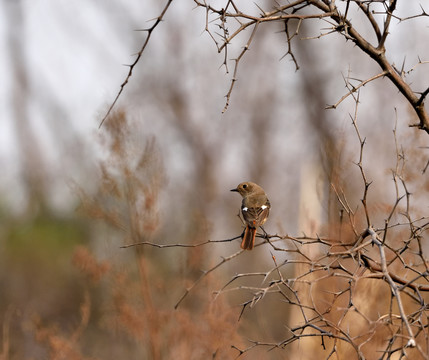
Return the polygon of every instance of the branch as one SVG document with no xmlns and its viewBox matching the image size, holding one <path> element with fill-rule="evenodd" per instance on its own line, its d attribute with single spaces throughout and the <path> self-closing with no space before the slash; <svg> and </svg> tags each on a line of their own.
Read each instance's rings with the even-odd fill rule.
<svg viewBox="0 0 429 360">
<path fill-rule="evenodd" d="M 172 244 L 159 244 L 151 242 L 146 241 L 135 243 L 120 246 L 120 248 L 128 248 L 130 247 L 146 245 L 158 248 L 175 248 L 180 247 L 189 248 L 193 248 L 205 245 L 211 243 L 215 243 L 230 242 L 237 239 L 241 238 L 241 236 L 238 236 L 230 239 L 216 240 L 208 240 L 200 243 L 194 244 L 182 244 L 178 243 Z"/>
<path fill-rule="evenodd" d="M 352 123 L 359 140 L 360 144 L 359 162 L 357 164 L 360 170 L 362 178 L 364 182 L 364 191 L 363 196 L 361 200 L 364 207 L 365 214 L 368 228 L 371 224 L 367 205 L 367 201 L 368 189 L 372 182 L 368 182 L 365 172 L 363 168 L 363 152 L 366 139 L 362 139 L 359 129 L 357 125 L 357 116 L 359 100 L 359 93 L 356 99 L 355 113 L 352 119 Z"/>
<path fill-rule="evenodd" d="M 241 250 L 225 258 L 222 258 L 222 260 L 214 266 L 207 270 L 202 272 L 201 276 L 188 288 L 187 288 L 185 292 L 178 301 L 174 307 L 176 309 L 178 308 L 181 303 L 197 284 L 202 280 L 209 274 L 218 268 L 225 263 L 236 257 L 245 251 Z"/>
<path fill-rule="evenodd" d="M 384 49 L 384 45 L 388 34 L 389 32 L 389 26 L 391 21 L 392 15 L 396 7 L 396 4 L 397 0 L 390 0 L 390 4 L 387 10 L 387 16 L 384 25 L 384 30 L 381 38 L 379 42 L 378 48 L 380 49 Z"/>
<path fill-rule="evenodd" d="M 238 66 L 241 59 L 244 55 L 247 50 L 248 52 L 251 43 L 253 39 L 259 25 L 259 22 L 256 22 L 250 37 L 249 38 L 247 43 L 239 55 L 235 60 L 235 63 L 233 75 L 231 82 L 231 84 L 228 92 L 226 96 L 226 101 L 223 111 L 222 109 L 222 113 L 225 113 L 229 105 L 231 94 L 237 79 Z"/>
<path fill-rule="evenodd" d="M 116 96 L 114 100 L 111 104 L 107 112 L 100 123 L 99 127 L 100 129 L 104 122 L 110 114 L 116 104 L 124 89 L 132 75 L 134 67 L 136 66 L 140 59 L 150 39 L 152 34 L 155 29 L 163 19 L 164 16 L 167 11 L 173 0 L 167 0 L 166 4 L 160 15 L 157 17 L 155 23 L 149 28 L 140 31 L 147 31 L 148 34 L 140 50 L 137 54 L 135 61 L 129 66 L 129 70 L 124 82 L 120 85 L 120 89 Z"/>
<path fill-rule="evenodd" d="M 349 90 L 349 92 L 342 96 L 342 98 L 336 103 L 332 105 L 328 105 L 325 109 L 336 109 L 340 103 L 346 99 L 349 96 L 357 91 L 368 83 L 375 80 L 385 76 L 389 73 L 385 71 L 372 77 L 366 80 L 362 81 L 356 86 L 351 85 L 349 81 L 348 84 L 350 84 L 351 90 Z"/>
<path fill-rule="evenodd" d="M 395 297 L 397 302 L 400 313 L 401 318 L 407 330 L 409 336 L 409 340 L 406 347 L 416 347 L 416 342 L 414 337 L 413 332 L 409 323 L 403 307 L 400 293 L 397 286 L 390 275 L 388 271 L 386 262 L 386 258 L 383 245 L 377 234 L 372 227 L 368 227 L 368 231 L 371 236 L 373 243 L 377 245 L 379 249 L 381 265 L 382 271 L 386 279 L 390 286 L 391 290 Z"/>
</svg>

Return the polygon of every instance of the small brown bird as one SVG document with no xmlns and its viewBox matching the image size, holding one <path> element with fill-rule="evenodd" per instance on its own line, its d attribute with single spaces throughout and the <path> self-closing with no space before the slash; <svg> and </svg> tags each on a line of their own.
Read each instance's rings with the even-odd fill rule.
<svg viewBox="0 0 429 360">
<path fill-rule="evenodd" d="M 270 203 L 264 190 L 258 185 L 252 182 L 242 182 L 235 188 L 230 191 L 238 192 L 243 198 L 241 208 L 241 212 L 246 225 L 244 232 L 241 248 L 251 250 L 253 250 L 257 227 L 263 226 L 268 217 L 270 208 Z"/>
</svg>

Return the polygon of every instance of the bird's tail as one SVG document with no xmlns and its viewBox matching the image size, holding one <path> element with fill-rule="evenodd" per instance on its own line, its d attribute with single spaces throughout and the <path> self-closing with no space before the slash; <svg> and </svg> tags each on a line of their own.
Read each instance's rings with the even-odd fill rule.
<svg viewBox="0 0 429 360">
<path fill-rule="evenodd" d="M 243 239 L 241 243 L 241 248 L 245 250 L 252 250 L 254 246 L 254 244 L 256 233 L 256 228 L 251 227 L 247 225 L 244 234 Z"/>
</svg>

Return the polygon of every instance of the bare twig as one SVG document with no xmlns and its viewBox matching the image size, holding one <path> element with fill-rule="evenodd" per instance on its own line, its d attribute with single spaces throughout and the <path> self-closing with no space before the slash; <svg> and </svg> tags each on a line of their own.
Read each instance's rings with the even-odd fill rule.
<svg viewBox="0 0 429 360">
<path fill-rule="evenodd" d="M 242 253 L 243 253 L 243 249 L 229 256 L 224 258 L 214 266 L 207 270 L 202 272 L 201 276 L 189 287 L 187 288 L 185 292 L 178 301 L 175 305 L 174 307 L 176 310 L 184 299 L 185 299 L 192 289 L 209 274 L 221 266 L 225 263 L 228 262 Z"/>
<path fill-rule="evenodd" d="M 381 73 L 376 75 L 366 80 L 360 82 L 357 86 L 352 86 L 348 81 L 347 83 L 350 88 L 349 92 L 342 96 L 340 100 L 338 100 L 335 104 L 327 106 L 326 109 L 336 109 L 341 102 L 342 102 L 348 97 L 352 94 L 359 90 L 359 88 L 360 88 L 364 86 L 368 83 L 375 80 L 385 76 L 387 75 L 387 72 L 383 72 Z"/>
<path fill-rule="evenodd" d="M 176 248 L 180 247 L 187 248 L 193 248 L 205 245 L 212 243 L 217 243 L 230 242 L 237 239 L 241 238 L 241 236 L 237 236 L 229 239 L 217 240 L 210 240 L 204 241 L 200 243 L 194 244 L 182 244 L 178 243 L 170 244 L 159 244 L 151 242 L 146 241 L 129 244 L 121 246 L 120 248 L 126 248 L 138 246 L 146 245 L 158 248 Z"/>
<path fill-rule="evenodd" d="M 128 65 L 129 69 L 128 73 L 124 81 L 120 86 L 120 89 L 117 94 L 115 98 L 111 104 L 107 112 L 100 123 L 99 127 L 100 129 L 104 122 L 110 114 L 116 104 L 124 89 L 132 75 L 134 69 L 137 64 L 140 60 L 144 51 L 145 50 L 153 32 L 157 26 L 161 23 L 167 11 L 173 0 L 167 0 L 167 2 L 161 13 L 155 20 L 154 24 L 149 28 L 141 31 L 147 31 L 147 36 L 140 50 L 136 55 L 136 58 L 132 64 Z"/>
<path fill-rule="evenodd" d="M 415 347 L 416 343 L 413 332 L 409 323 L 403 307 L 400 293 L 398 287 L 393 280 L 388 271 L 386 263 L 386 258 L 384 248 L 382 242 L 379 238 L 377 234 L 372 227 L 368 227 L 368 231 L 371 236 L 373 243 L 377 245 L 379 249 L 380 254 L 380 258 L 382 270 L 383 273 L 390 286 L 391 290 L 395 297 L 397 302 L 400 313 L 401 318 L 406 327 L 409 337 L 408 341 L 407 346 L 411 347 Z"/>
</svg>

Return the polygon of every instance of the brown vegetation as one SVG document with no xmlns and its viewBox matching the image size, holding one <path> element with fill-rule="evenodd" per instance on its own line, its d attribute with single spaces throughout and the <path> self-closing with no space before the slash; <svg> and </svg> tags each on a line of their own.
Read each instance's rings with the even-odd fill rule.
<svg viewBox="0 0 429 360">
<path fill-rule="evenodd" d="M 231 81 L 226 98 L 226 118 L 218 119 L 207 109 L 206 94 L 216 91 L 215 78 L 205 65 L 193 63 L 184 49 L 167 58 L 160 56 L 155 67 L 144 70 L 144 80 L 130 96 L 133 104 L 160 111 L 133 112 L 131 106 L 118 107 L 117 102 L 157 32 L 164 25 L 173 50 L 189 47 L 189 39 L 176 29 L 184 25 L 182 19 L 167 20 L 175 2 L 168 0 L 155 20 L 95 138 L 94 157 L 89 160 L 80 146 L 76 152 L 77 170 L 87 174 L 84 181 L 74 180 L 70 186 L 79 205 L 63 215 L 49 206 L 50 177 L 30 159 L 43 163 L 43 152 L 31 150 L 31 141 L 23 146 L 24 163 L 33 163 L 24 173 L 29 205 L 19 216 L 2 211 L 0 281 L 1 360 L 30 359 L 334 359 L 429 359 L 428 307 L 429 277 L 427 230 L 429 226 L 426 140 L 428 127 L 424 103 L 428 90 L 417 92 L 406 76 L 426 63 L 423 59 L 407 71 L 400 71 L 384 56 L 393 19 L 407 22 L 428 17 L 425 11 L 401 18 L 395 15 L 397 1 L 294 1 L 256 14 L 239 9 L 238 2 L 226 0 L 224 8 L 215 8 L 206 1 L 193 1 L 205 15 L 206 31 L 223 56 L 223 65 L 229 74 L 230 51 L 235 52 Z M 331 108 L 350 104 L 339 126 L 324 108 L 331 98 L 332 68 L 321 64 L 308 42 L 297 41 L 298 35 L 323 41 L 327 35 L 339 34 L 382 68 L 382 72 L 362 80 L 344 75 L 345 90 L 332 91 L 338 100 Z M 253 251 L 240 251 L 240 221 L 236 216 L 240 202 L 227 191 L 244 179 L 262 183 L 273 206 L 266 228 L 268 234 L 258 234 Z M 275 42 L 261 42 L 273 33 L 280 28 L 286 51 L 298 73 L 296 82 L 280 82 L 279 72 L 267 78 L 267 50 Z M 185 71 L 173 79 L 168 71 L 178 63 L 202 70 L 203 82 L 190 82 Z M 362 16 L 376 42 L 367 42 L 356 29 L 362 23 L 351 19 L 351 14 Z M 326 19 L 330 27 L 314 38 L 308 21 Z M 384 100 L 399 101 L 404 97 L 410 108 L 399 113 Z M 399 96 L 386 89 L 386 76 L 403 95 Z M 287 100 L 273 84 L 287 85 Z M 33 138 L 30 127 L 22 138 Z M 249 76 L 238 77 L 238 68 Z M 363 98 L 368 84 L 370 97 Z M 292 107 L 297 98 L 302 107 Z M 240 39 L 242 47 L 231 44 Z"/>
</svg>

